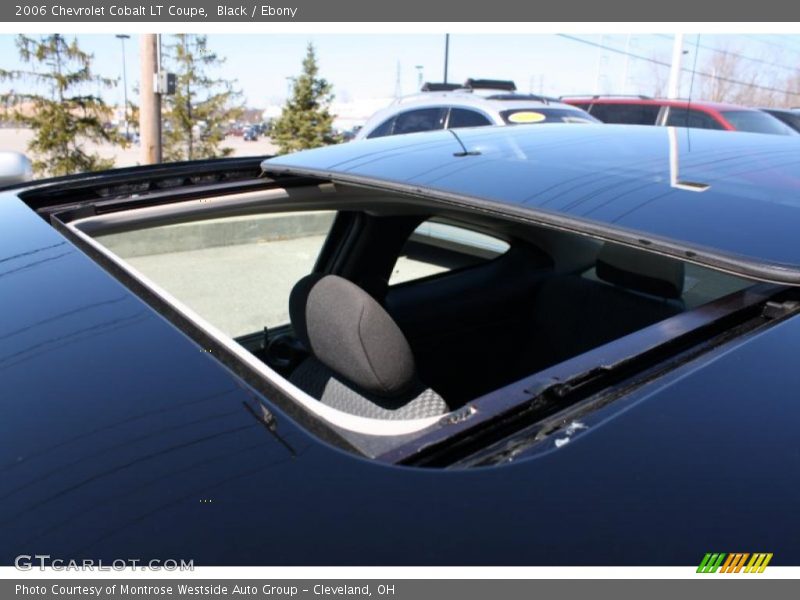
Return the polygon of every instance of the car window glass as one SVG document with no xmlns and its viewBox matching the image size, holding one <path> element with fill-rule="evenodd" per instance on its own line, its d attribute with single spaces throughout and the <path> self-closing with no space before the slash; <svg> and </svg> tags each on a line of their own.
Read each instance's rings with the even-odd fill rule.
<svg viewBox="0 0 800 600">
<path fill-rule="evenodd" d="M 786 125 L 769 114 L 754 110 L 735 110 L 733 111 L 723 111 L 722 115 L 739 131 L 758 133 L 785 135 L 793 135 L 795 132 Z"/>
<path fill-rule="evenodd" d="M 413 110 L 397 115 L 394 127 L 393 134 L 403 134 L 440 129 L 444 127 L 443 118 L 444 110 L 440 108 L 428 108 L 424 109 Z"/>
<path fill-rule="evenodd" d="M 504 254 L 509 248 L 509 243 L 495 237 L 458 226 L 436 221 L 426 221 L 417 227 L 406 242 L 394 267 L 389 282 L 390 286 L 486 262 Z"/>
<path fill-rule="evenodd" d="M 476 111 L 459 108 L 452 108 L 449 115 L 448 124 L 448 128 L 471 127 L 487 126 L 492 124 L 488 118 Z"/>
<path fill-rule="evenodd" d="M 800 133 L 800 113 L 796 112 L 776 111 L 774 112 L 766 111 L 771 115 L 778 119 L 794 130 Z"/>
<path fill-rule="evenodd" d="M 630 124 L 655 125 L 660 109 L 659 105 L 619 104 L 602 104 L 598 103 L 593 105 L 590 112 L 595 117 L 606 123 Z"/>
<path fill-rule="evenodd" d="M 722 125 L 710 115 L 699 110 L 682 108 L 670 107 L 666 123 L 667 126 L 712 129 L 723 129 Z"/>
<path fill-rule="evenodd" d="M 753 282 L 739 277 L 707 268 L 687 263 L 684 267 L 684 280 L 682 294 L 680 299 L 685 309 L 690 310 L 751 286 Z M 581 274 L 585 278 L 600 283 L 603 281 L 598 278 L 595 266 Z"/>
<path fill-rule="evenodd" d="M 369 138 L 374 138 L 386 136 L 391 135 L 392 131 L 392 127 L 395 121 L 395 117 L 391 117 L 385 121 L 381 124 L 366 137 Z"/>
<path fill-rule="evenodd" d="M 312 271 L 335 214 L 334 210 L 231 217 L 156 227 L 128 232 L 97 236 L 98 241 L 146 277 L 228 335 L 235 337 L 288 323 L 288 298 L 294 283 Z"/>
<path fill-rule="evenodd" d="M 502 111 L 501 115 L 506 123 L 510 125 L 545 123 L 600 123 L 598 119 L 593 117 L 584 111 L 572 108 L 549 108 L 542 108 L 518 109 Z"/>
</svg>

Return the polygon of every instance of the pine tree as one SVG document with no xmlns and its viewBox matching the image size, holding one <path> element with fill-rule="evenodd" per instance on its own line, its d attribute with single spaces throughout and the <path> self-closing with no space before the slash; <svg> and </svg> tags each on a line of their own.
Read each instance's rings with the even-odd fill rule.
<svg viewBox="0 0 800 600">
<path fill-rule="evenodd" d="M 234 90 L 233 81 L 212 78 L 206 71 L 224 65 L 224 60 L 208 50 L 207 35 L 177 34 L 175 43 L 167 47 L 167 55 L 172 60 L 177 77 L 175 95 L 165 96 L 163 147 L 164 159 L 169 161 L 188 160 L 226 156 L 232 152 L 231 148 L 222 146 L 229 122 L 237 120 L 243 111 L 238 102 L 241 93 Z"/>
<path fill-rule="evenodd" d="M 99 96 L 93 95 L 86 90 L 114 86 L 116 81 L 94 75 L 91 70 L 92 55 L 82 51 L 74 38 L 70 43 L 59 33 L 35 38 L 23 35 L 17 36 L 16 43 L 21 61 L 30 68 L 10 71 L 0 69 L 0 81 L 23 81 L 35 90 L 47 89 L 46 93 L 19 93 L 11 92 L 0 95 L 0 99 L 5 107 L 6 118 L 33 130 L 33 137 L 27 146 L 33 157 L 34 172 L 41 176 L 56 176 L 112 168 L 114 161 L 86 151 L 87 142 L 125 145 L 123 137 L 113 130 L 103 127 L 111 118 L 111 110 Z"/>
<path fill-rule="evenodd" d="M 318 77 L 319 70 L 313 45 L 309 42 L 303 64 L 302 75 L 293 79 L 292 96 L 288 98 L 280 116 L 275 121 L 270 134 L 272 141 L 278 145 L 280 154 L 299 150 L 318 147 L 339 142 L 332 130 L 333 116 L 330 111 L 330 106 L 333 99 L 332 86 L 327 80 Z"/>
</svg>

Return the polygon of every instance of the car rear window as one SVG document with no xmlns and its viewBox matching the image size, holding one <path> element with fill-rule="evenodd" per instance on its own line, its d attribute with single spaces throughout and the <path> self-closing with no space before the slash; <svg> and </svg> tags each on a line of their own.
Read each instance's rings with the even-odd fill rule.
<svg viewBox="0 0 800 600">
<path fill-rule="evenodd" d="M 367 136 L 368 139 L 382 137 L 386 136 L 391 135 L 393 126 L 395 121 L 396 116 L 392 116 L 377 127 Z"/>
<path fill-rule="evenodd" d="M 736 130 L 747 132 L 784 135 L 793 135 L 795 132 L 775 118 L 765 113 L 753 110 L 727 110 L 720 113 L 733 125 Z"/>
<path fill-rule="evenodd" d="M 396 116 L 394 126 L 393 135 L 403 134 L 442 129 L 444 126 L 444 114 L 446 110 L 442 108 L 425 108 L 401 113 Z"/>
<path fill-rule="evenodd" d="M 402 249 L 390 277 L 389 284 L 394 285 L 480 264 L 493 259 L 505 253 L 510 247 L 507 242 L 496 237 L 451 224 L 430 220 L 419 225 L 411 235 Z"/>
<path fill-rule="evenodd" d="M 659 105 L 641 104 L 601 104 L 593 104 L 590 111 L 591 115 L 606 123 L 622 124 L 655 125 L 661 108 Z"/>
<path fill-rule="evenodd" d="M 457 108 L 452 108 L 449 115 L 447 128 L 475 127 L 488 126 L 493 124 L 487 117 L 476 111 L 467 109 Z"/>
<path fill-rule="evenodd" d="M 708 114 L 699 110 L 676 107 L 670 107 L 665 126 L 711 129 L 719 130 L 724 129 L 721 123 Z"/>
<path fill-rule="evenodd" d="M 519 109 L 502 111 L 501 115 L 506 123 L 511 125 L 524 124 L 547 123 L 594 123 L 598 121 L 583 111 L 563 108 L 537 108 L 533 109 Z"/>
</svg>

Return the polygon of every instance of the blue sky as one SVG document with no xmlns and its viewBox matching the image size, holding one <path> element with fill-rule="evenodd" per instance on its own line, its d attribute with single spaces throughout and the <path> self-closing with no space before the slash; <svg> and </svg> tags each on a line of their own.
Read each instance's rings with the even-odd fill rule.
<svg viewBox="0 0 800 600">
<path fill-rule="evenodd" d="M 208 34 L 209 47 L 226 60 L 225 68 L 216 73 L 236 80 L 249 106 L 261 107 L 282 102 L 287 92 L 287 78 L 298 73 L 306 45 L 310 41 L 316 46 L 322 75 L 332 82 L 338 100 L 345 102 L 361 98 L 386 98 L 395 95 L 398 66 L 401 74 L 401 93 L 406 94 L 416 91 L 419 64 L 426 80 L 441 81 L 443 73 L 444 34 L 346 34 L 290 34 Z M 449 80 L 459 82 L 469 77 L 513 79 L 520 90 L 554 95 L 593 92 L 616 93 L 652 93 L 655 74 L 667 70 L 639 58 L 625 58 L 624 54 L 590 45 L 594 43 L 640 56 L 669 61 L 672 44 L 670 36 L 637 34 L 627 35 L 594 35 L 574 34 L 584 42 L 555 35 L 455 34 L 450 37 Z M 800 35 L 737 34 L 733 35 L 702 35 L 698 48 L 696 36 L 686 35 L 686 64 L 690 66 L 696 58 L 699 66 L 719 48 L 739 53 L 751 59 L 745 63 L 754 68 L 769 68 L 766 63 L 777 63 L 776 73 L 787 74 L 800 63 Z M 112 32 L 107 35 L 95 34 L 77 35 L 80 46 L 95 56 L 94 71 L 110 78 L 121 77 L 121 45 Z M 126 44 L 129 95 L 139 79 L 138 36 L 133 34 Z M 13 35 L 0 35 L 0 68 L 13 69 L 19 66 Z M 109 103 L 122 102 L 122 83 L 116 88 L 103 93 Z M 11 86 L 3 82 L 1 90 Z"/>
</svg>

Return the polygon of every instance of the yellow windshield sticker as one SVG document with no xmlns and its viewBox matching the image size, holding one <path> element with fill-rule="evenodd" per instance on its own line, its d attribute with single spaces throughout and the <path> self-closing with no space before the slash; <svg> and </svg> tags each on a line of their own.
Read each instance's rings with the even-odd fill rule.
<svg viewBox="0 0 800 600">
<path fill-rule="evenodd" d="M 546 115 L 538 112 L 527 111 L 523 112 L 518 112 L 514 113 L 508 117 L 508 120 L 513 123 L 537 123 L 546 120 Z"/>
</svg>

